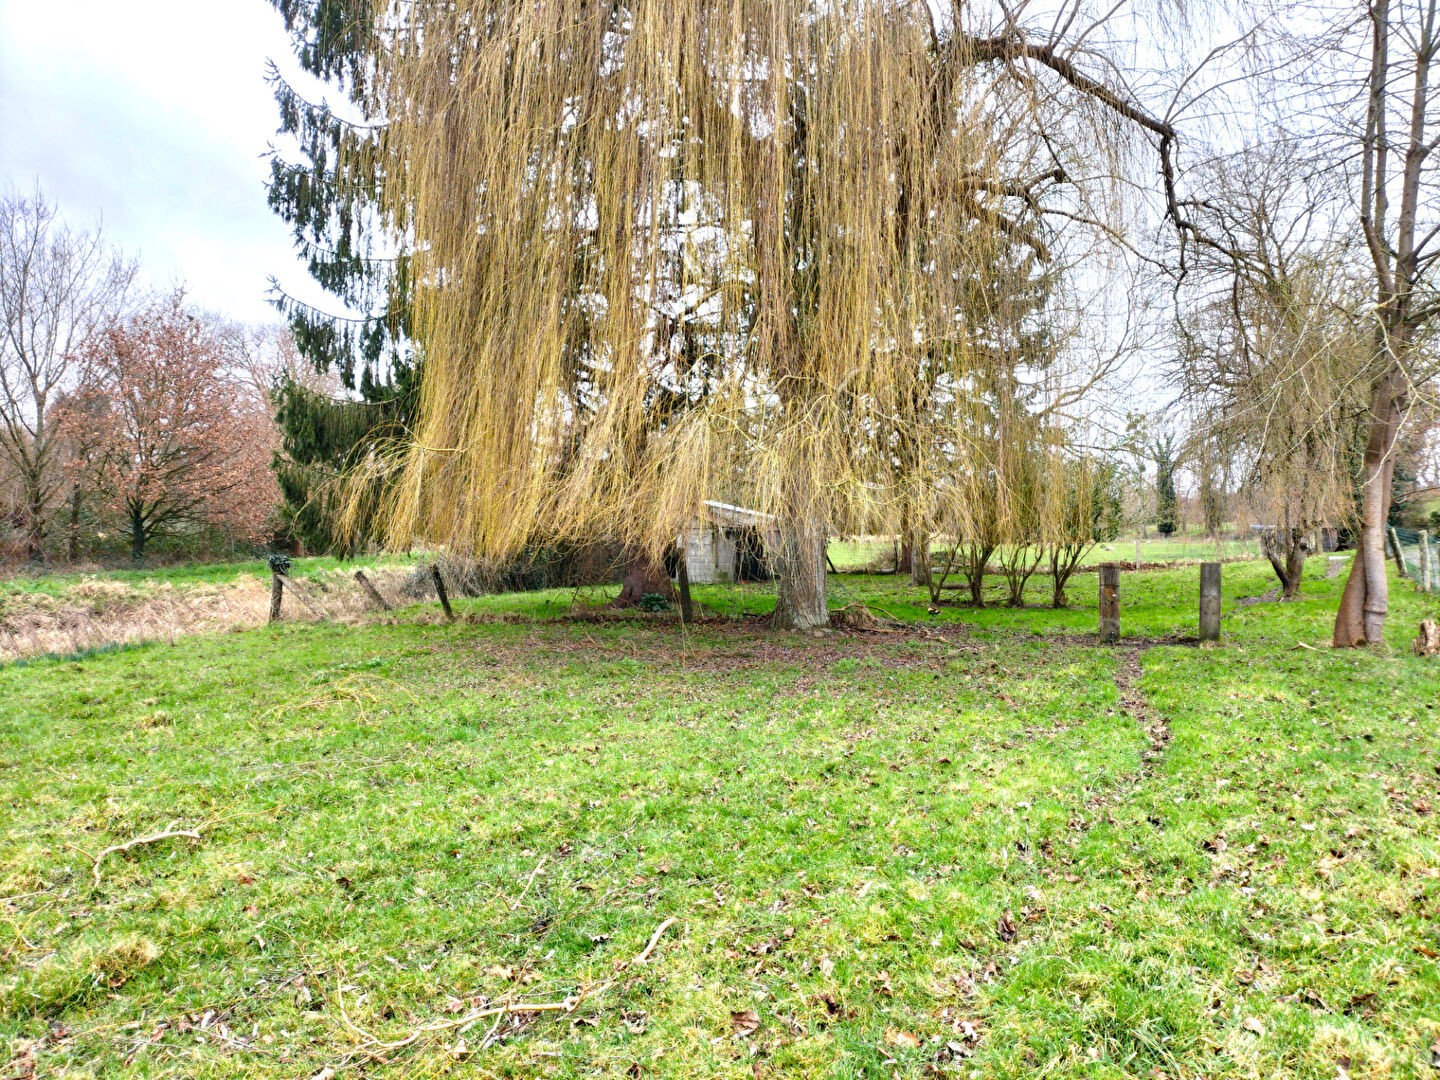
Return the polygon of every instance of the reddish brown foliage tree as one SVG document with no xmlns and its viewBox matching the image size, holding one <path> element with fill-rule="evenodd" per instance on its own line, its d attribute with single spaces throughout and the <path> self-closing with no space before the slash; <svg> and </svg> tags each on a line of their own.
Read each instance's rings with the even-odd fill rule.
<svg viewBox="0 0 1440 1080">
<path fill-rule="evenodd" d="M 260 536 L 279 496 L 269 465 L 276 441 L 265 398 L 243 376 L 227 368 L 227 351 L 220 329 L 187 310 L 179 294 L 157 301 L 120 326 L 105 332 L 84 354 L 85 378 L 67 410 L 69 423 L 83 430 L 90 453 L 77 464 L 103 507 L 120 519 L 130 536 L 132 557 L 142 559 L 150 539 L 161 530 L 205 525 L 219 528 L 241 539 Z"/>
</svg>

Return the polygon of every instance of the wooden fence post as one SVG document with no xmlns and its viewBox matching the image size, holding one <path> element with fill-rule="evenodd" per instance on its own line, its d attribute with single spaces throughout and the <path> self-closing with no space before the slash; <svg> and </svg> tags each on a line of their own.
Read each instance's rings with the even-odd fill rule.
<svg viewBox="0 0 1440 1080">
<path fill-rule="evenodd" d="M 269 616 L 269 622 L 274 623 L 280 620 L 283 600 L 284 584 L 284 577 L 280 573 L 272 571 L 272 579 Z"/>
<path fill-rule="evenodd" d="M 1393 553 L 1399 576 L 1403 578 L 1408 578 L 1408 572 L 1405 565 L 1398 536 L 1396 529 L 1392 526 L 1388 530 L 1393 549 Z"/>
<path fill-rule="evenodd" d="M 1106 644 L 1113 644 L 1120 639 L 1120 617 L 1119 594 L 1120 568 L 1115 565 L 1102 565 L 1099 571 L 1099 608 L 1100 642 Z"/>
<path fill-rule="evenodd" d="M 693 623 L 693 610 L 687 561 L 684 551 L 679 554 L 677 573 L 682 625 L 689 625 Z"/>
<path fill-rule="evenodd" d="M 392 606 L 379 591 L 362 570 L 357 569 L 354 574 L 355 579 L 373 602 L 384 611 L 392 611 Z"/>
<path fill-rule="evenodd" d="M 1430 535 L 1429 530 L 1420 530 L 1419 535 L 1419 550 L 1421 587 L 1427 593 L 1431 591 L 1432 585 L 1432 575 Z"/>
<path fill-rule="evenodd" d="M 1200 574 L 1199 633 L 1200 641 L 1219 642 L 1221 627 L 1221 588 L 1222 564 L 1218 562 L 1202 563 Z"/>
<path fill-rule="evenodd" d="M 454 614 L 449 601 L 444 581 L 437 563 L 432 563 L 431 570 L 432 577 L 440 603 L 448 620 L 454 621 Z"/>
</svg>

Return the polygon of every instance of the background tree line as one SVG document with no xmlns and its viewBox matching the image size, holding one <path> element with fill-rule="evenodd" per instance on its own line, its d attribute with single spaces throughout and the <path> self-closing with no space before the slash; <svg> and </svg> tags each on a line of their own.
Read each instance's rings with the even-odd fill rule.
<svg viewBox="0 0 1440 1080">
<path fill-rule="evenodd" d="M 287 379 L 304 378 L 289 331 L 237 325 L 192 308 L 182 291 L 153 295 L 136 286 L 138 266 L 112 247 L 99 229 L 72 229 L 43 195 L 0 195 L 0 517 L 5 553 L 14 561 L 40 562 L 125 555 L 140 561 L 161 544 L 177 555 L 219 554 L 266 543 L 283 523 L 272 461 L 280 444 L 273 416 L 275 394 Z"/>
</svg>

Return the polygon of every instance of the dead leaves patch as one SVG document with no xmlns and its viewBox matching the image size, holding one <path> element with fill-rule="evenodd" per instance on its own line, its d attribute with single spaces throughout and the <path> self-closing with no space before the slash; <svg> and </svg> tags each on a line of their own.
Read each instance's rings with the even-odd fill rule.
<svg viewBox="0 0 1440 1080">
<path fill-rule="evenodd" d="M 755 1033 L 761 1025 L 760 1017 L 753 1009 L 731 1012 L 731 1021 L 733 1037 L 738 1038 L 746 1038 Z"/>
</svg>

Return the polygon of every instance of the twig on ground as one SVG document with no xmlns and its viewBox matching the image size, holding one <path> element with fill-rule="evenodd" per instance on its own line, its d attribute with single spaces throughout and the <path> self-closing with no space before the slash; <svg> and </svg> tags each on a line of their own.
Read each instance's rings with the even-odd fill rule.
<svg viewBox="0 0 1440 1080">
<path fill-rule="evenodd" d="M 360 1027 L 351 1020 L 343 1002 L 344 983 L 342 974 L 337 971 L 336 1004 L 342 1023 L 360 1038 L 361 1044 L 354 1053 L 371 1060 L 413 1044 L 425 1036 L 462 1029 L 467 1030 L 481 1020 L 494 1017 L 498 1020 L 482 1041 L 482 1047 L 490 1044 L 502 1018 L 510 1014 L 534 1014 L 550 1012 L 572 1013 L 586 1000 L 600 996 L 616 984 L 619 974 L 631 966 L 647 962 L 663 935 L 678 920 L 670 916 L 662 922 L 651 937 L 644 950 L 631 961 L 617 963 L 615 976 L 556 1002 L 510 1001 L 482 1007 L 450 1020 L 434 1021 L 415 1028 L 402 1038 L 386 1041 Z"/>
<path fill-rule="evenodd" d="M 665 933 L 676 921 L 676 917 L 669 917 L 663 921 L 654 933 L 643 951 L 631 961 L 632 965 L 646 963 L 661 938 Z"/>
<path fill-rule="evenodd" d="M 525 896 L 528 892 L 535 878 L 539 873 L 547 861 L 548 856 L 542 855 L 534 868 L 526 879 L 521 893 L 510 905 L 511 910 L 517 910 Z"/>
<path fill-rule="evenodd" d="M 138 846 L 154 843 L 173 838 L 185 838 L 201 840 L 202 836 L 198 830 L 167 830 L 159 833 L 134 839 L 123 844 L 115 845 L 105 849 L 93 858 L 92 873 L 97 887 L 101 881 L 101 866 L 105 858 L 109 855 L 126 851 Z"/>
</svg>

